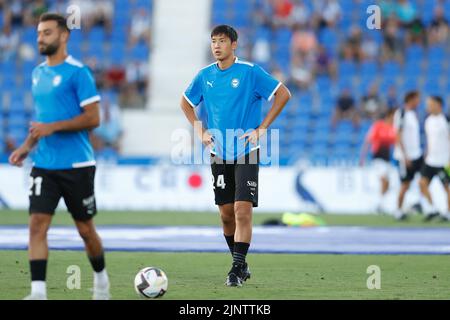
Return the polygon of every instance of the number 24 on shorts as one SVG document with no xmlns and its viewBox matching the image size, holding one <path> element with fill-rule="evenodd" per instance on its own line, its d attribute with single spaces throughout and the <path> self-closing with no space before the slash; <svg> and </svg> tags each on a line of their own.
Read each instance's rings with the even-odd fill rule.
<svg viewBox="0 0 450 320">
<path fill-rule="evenodd" d="M 215 178 L 216 177 L 212 176 L 213 188 L 214 190 L 217 185 L 218 188 L 225 189 L 226 184 L 224 180 L 224 175 L 218 175 L 217 179 L 217 183 L 215 182 Z"/>
</svg>

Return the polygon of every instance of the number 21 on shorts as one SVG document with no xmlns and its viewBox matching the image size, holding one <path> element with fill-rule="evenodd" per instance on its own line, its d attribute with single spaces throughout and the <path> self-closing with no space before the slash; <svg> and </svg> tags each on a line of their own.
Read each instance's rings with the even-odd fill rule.
<svg viewBox="0 0 450 320">
<path fill-rule="evenodd" d="M 226 184 L 224 180 L 224 175 L 218 175 L 217 179 L 217 183 L 215 183 L 215 178 L 216 177 L 212 176 L 213 188 L 214 190 L 217 185 L 218 188 L 225 189 Z"/>
<path fill-rule="evenodd" d="M 41 194 L 42 185 L 43 179 L 42 177 L 30 177 L 29 180 L 29 195 L 32 196 L 33 196 L 33 186 L 34 188 L 34 195 L 36 196 L 40 196 Z"/>
</svg>

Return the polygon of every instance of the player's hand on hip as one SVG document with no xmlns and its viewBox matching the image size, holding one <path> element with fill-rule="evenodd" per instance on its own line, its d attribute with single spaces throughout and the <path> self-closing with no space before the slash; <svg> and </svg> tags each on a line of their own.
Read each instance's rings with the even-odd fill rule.
<svg viewBox="0 0 450 320">
<path fill-rule="evenodd" d="M 48 136 L 54 133 L 54 131 L 53 127 L 51 123 L 46 124 L 46 123 L 35 122 L 31 122 L 29 132 L 34 139 L 37 139 Z"/>
<path fill-rule="evenodd" d="M 214 139 L 212 135 L 207 131 L 204 131 L 201 137 L 202 143 L 206 146 L 212 148 L 214 147 Z"/>
<path fill-rule="evenodd" d="M 24 147 L 20 147 L 14 151 L 10 156 L 9 159 L 9 163 L 14 166 L 21 167 L 22 167 L 23 163 L 23 162 L 26 158 L 28 156 L 29 150 Z"/>
<path fill-rule="evenodd" d="M 239 138 L 240 140 L 245 139 L 245 145 L 246 147 L 248 143 L 254 144 L 252 145 L 257 145 L 259 141 L 259 138 L 266 133 L 266 130 L 264 129 L 257 128 L 257 129 L 243 135 Z"/>
</svg>

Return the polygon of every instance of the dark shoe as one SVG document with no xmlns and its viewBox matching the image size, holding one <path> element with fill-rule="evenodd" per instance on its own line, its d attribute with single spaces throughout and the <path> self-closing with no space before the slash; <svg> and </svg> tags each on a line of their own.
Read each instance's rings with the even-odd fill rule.
<svg viewBox="0 0 450 320">
<path fill-rule="evenodd" d="M 396 217 L 396 220 L 399 221 L 406 221 L 410 218 L 409 217 L 406 213 L 404 213 L 398 217 Z"/>
<path fill-rule="evenodd" d="M 418 204 L 413 205 L 411 208 L 412 213 L 417 214 L 423 214 L 423 212 L 422 207 L 420 203 L 416 203 Z"/>
<path fill-rule="evenodd" d="M 425 222 L 429 222 L 435 218 L 440 216 L 441 215 L 437 212 L 434 212 L 430 214 L 425 217 L 423 221 Z"/>
<path fill-rule="evenodd" d="M 243 279 L 242 281 L 243 276 L 242 275 L 244 268 L 245 265 L 234 263 L 233 263 L 232 267 L 228 274 L 225 285 L 231 287 L 238 287 L 242 286 L 242 285 Z"/>
<path fill-rule="evenodd" d="M 225 285 L 229 287 L 241 287 L 242 285 L 242 281 L 240 277 L 239 277 L 234 273 L 229 273 L 226 279 L 226 281 Z"/>
<path fill-rule="evenodd" d="M 443 222 L 449 222 L 450 220 L 450 218 L 447 216 L 441 216 L 440 220 L 438 221 Z"/>
<path fill-rule="evenodd" d="M 250 271 L 247 263 L 245 263 L 242 269 L 242 281 L 246 281 L 246 280 L 251 278 L 251 273 Z"/>
</svg>

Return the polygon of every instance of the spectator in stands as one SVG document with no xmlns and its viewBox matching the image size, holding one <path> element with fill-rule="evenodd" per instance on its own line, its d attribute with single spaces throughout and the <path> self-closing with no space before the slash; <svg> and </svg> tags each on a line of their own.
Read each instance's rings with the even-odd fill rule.
<svg viewBox="0 0 450 320">
<path fill-rule="evenodd" d="M 148 62 L 146 61 L 131 60 L 131 61 L 127 63 L 125 71 L 125 78 L 127 83 L 135 83 L 137 86 L 139 92 L 141 93 L 146 89 L 148 82 L 148 68 L 149 70 Z"/>
<path fill-rule="evenodd" d="M 289 0 L 271 0 L 271 4 L 273 8 L 273 22 L 275 27 L 284 26 L 288 26 L 290 16 L 294 7 L 293 3 Z"/>
<path fill-rule="evenodd" d="M 379 5 L 381 9 L 381 14 L 383 18 L 382 20 L 391 18 L 395 16 L 396 14 L 396 5 L 394 1 L 392 0 L 380 0 L 379 3 Z"/>
<path fill-rule="evenodd" d="M 383 34 L 382 57 L 382 61 L 395 60 L 401 63 L 403 60 L 403 53 L 404 45 L 402 37 L 400 33 L 400 29 L 397 21 L 395 18 L 391 18 L 386 21 L 385 26 L 382 30 L 383 30 Z"/>
<path fill-rule="evenodd" d="M 319 27 L 325 27 L 334 28 L 341 18 L 342 12 L 341 6 L 337 0 L 318 0 L 314 1 L 315 11 L 319 21 Z"/>
<path fill-rule="evenodd" d="M 362 97 L 361 102 L 361 114 L 363 118 L 370 120 L 379 120 L 382 114 L 386 112 L 386 109 L 380 96 L 378 91 L 379 89 L 377 83 L 373 83 L 369 88 L 369 91 Z"/>
<path fill-rule="evenodd" d="M 372 33 L 367 33 L 369 34 L 365 34 L 362 40 L 361 46 L 362 54 L 363 59 L 367 61 L 376 61 L 379 59 L 380 51 L 380 47 L 371 34 Z"/>
<path fill-rule="evenodd" d="M 388 90 L 385 103 L 387 109 L 394 109 L 398 108 L 398 101 L 397 90 L 395 86 L 390 86 L 388 89 Z"/>
<path fill-rule="evenodd" d="M 335 109 L 332 118 L 331 124 L 334 129 L 339 121 L 343 121 L 341 120 L 347 119 L 351 120 L 354 126 L 354 127 L 358 127 L 360 121 L 358 112 L 357 108 L 355 104 L 355 100 L 351 94 L 350 88 L 345 88 L 337 99 Z"/>
<path fill-rule="evenodd" d="M 327 51 L 325 47 L 321 45 L 319 45 L 319 47 L 317 55 L 316 54 L 315 73 L 314 71 L 315 76 L 323 75 L 327 75 L 331 78 L 335 78 L 336 74 L 336 65 L 333 60 L 331 56 Z"/>
<path fill-rule="evenodd" d="M 43 14 L 49 10 L 46 0 L 35 0 L 28 4 L 26 10 L 26 16 L 27 24 L 32 25 L 37 25 L 40 17 Z M 65 11 L 62 13 L 65 14 Z"/>
<path fill-rule="evenodd" d="M 291 66 L 291 81 L 297 88 L 302 89 L 308 89 L 311 84 L 313 80 L 314 68 L 314 62 L 311 58 L 315 56 L 298 54 L 292 57 Z"/>
<path fill-rule="evenodd" d="M 96 84 L 99 90 L 100 90 L 104 89 L 105 85 L 105 69 L 102 63 L 99 62 L 96 56 L 91 56 L 86 59 L 86 64 L 89 68 L 96 81 Z"/>
<path fill-rule="evenodd" d="M 100 115 L 101 119 L 101 123 L 99 127 L 92 131 L 91 135 L 91 139 L 93 146 L 96 151 L 102 151 L 107 148 L 113 149 L 115 152 L 120 153 L 120 139 L 123 133 L 122 129 L 120 109 L 118 105 L 114 103 L 110 100 L 108 95 L 103 97 L 101 104 L 101 111 Z"/>
<path fill-rule="evenodd" d="M 99 26 L 103 27 L 106 32 L 110 34 L 112 30 L 112 20 L 114 12 L 114 4 L 112 0 L 98 0 L 94 1 L 88 0 L 72 0 L 70 4 L 73 4 L 79 6 L 82 13 L 82 23 L 85 27 L 81 29 L 88 32 L 95 26 Z"/>
<path fill-rule="evenodd" d="M 406 27 L 410 25 L 413 22 L 416 17 L 416 9 L 412 3 L 408 0 L 398 0 L 396 5 L 395 8 L 395 14 L 398 19 L 402 24 L 402 25 Z"/>
<path fill-rule="evenodd" d="M 11 25 L 5 24 L 0 35 L 0 61 L 7 61 L 13 59 L 17 51 L 19 44 L 19 36 L 17 32 L 12 30 Z"/>
<path fill-rule="evenodd" d="M 4 6 L 4 11 L 5 9 L 4 16 L 5 18 L 4 25 L 8 25 L 12 27 L 13 28 L 19 27 L 19 28 L 25 25 L 25 5 L 24 1 L 20 0 L 10 0 L 12 1 L 8 1 L 8 4 Z"/>
<path fill-rule="evenodd" d="M 311 17 L 311 13 L 309 9 L 305 4 L 304 0 L 294 0 L 293 2 L 293 6 L 290 17 L 290 24 L 293 25 L 297 25 L 297 24 L 302 26 L 307 25 L 310 21 Z"/>
<path fill-rule="evenodd" d="M 450 31 L 449 22 L 445 17 L 443 8 L 441 6 L 437 6 L 434 10 L 434 14 L 428 32 L 428 39 L 430 44 L 443 43 L 447 42 L 449 39 Z"/>
<path fill-rule="evenodd" d="M 66 0 L 55 0 L 50 6 L 49 11 L 51 12 L 64 13 L 67 11 L 68 5 Z"/>
<path fill-rule="evenodd" d="M 259 64 L 264 65 L 265 65 L 270 62 L 271 58 L 271 50 L 269 41 L 265 38 L 257 38 L 253 46 L 251 54 L 252 60 Z"/>
<path fill-rule="evenodd" d="M 318 41 L 315 33 L 313 29 L 309 25 L 307 26 L 293 25 L 293 34 L 291 40 L 291 55 L 293 56 L 298 54 L 305 55 L 314 54 L 317 49 L 318 45 Z"/>
<path fill-rule="evenodd" d="M 117 91 L 122 87 L 126 80 L 126 71 L 124 67 L 120 65 L 112 65 L 105 70 L 105 74 L 104 78 L 105 86 L 109 88 L 112 88 Z"/>
<path fill-rule="evenodd" d="M 345 41 L 344 41 L 341 49 L 342 55 L 346 60 L 351 60 L 357 62 L 361 62 L 364 56 L 362 48 L 362 31 L 360 27 L 356 26 L 352 26 L 349 35 Z"/>
<path fill-rule="evenodd" d="M 122 108 L 127 109 L 141 109 L 145 107 L 145 101 L 144 97 L 140 94 L 139 93 L 137 85 L 134 83 L 127 83 L 120 91 L 119 100 L 119 104 Z"/>
<path fill-rule="evenodd" d="M 129 45 L 132 47 L 140 41 L 144 41 L 150 48 L 151 26 L 151 22 L 149 14 L 145 8 L 141 7 L 137 11 L 136 10 L 132 16 L 130 30 L 130 41 Z"/>
<path fill-rule="evenodd" d="M 267 28 L 272 28 L 273 26 L 272 22 L 273 10 L 272 5 L 267 1 L 263 1 L 262 3 L 258 4 L 255 3 L 254 9 L 252 11 L 252 16 L 253 24 L 258 28 L 262 27 Z"/>
</svg>

